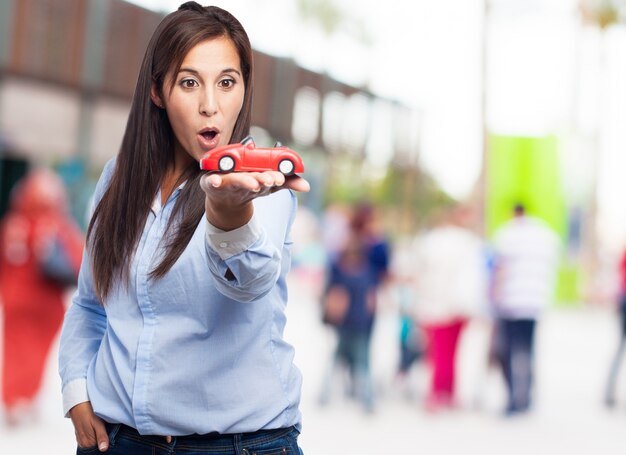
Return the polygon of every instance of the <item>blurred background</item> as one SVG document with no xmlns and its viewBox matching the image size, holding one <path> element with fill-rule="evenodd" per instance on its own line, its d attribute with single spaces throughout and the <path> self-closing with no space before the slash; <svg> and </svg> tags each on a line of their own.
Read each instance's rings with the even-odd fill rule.
<svg viewBox="0 0 626 455">
<path fill-rule="evenodd" d="M 307 454 L 378 453 L 463 450 L 472 453 L 622 453 L 626 440 L 626 376 L 620 379 L 623 334 L 619 314 L 622 283 L 620 264 L 626 245 L 626 152 L 626 0 L 412 0 L 232 0 L 211 2 L 234 13 L 248 31 L 255 53 L 255 91 L 252 132 L 257 144 L 267 146 L 278 140 L 302 153 L 312 190 L 300 197 L 287 336 L 296 347 L 296 362 L 304 374 L 302 447 Z M 120 145 L 141 60 L 149 38 L 163 16 L 179 7 L 178 0 L 0 0 L 0 217 L 8 211 L 13 188 L 31 169 L 52 168 L 66 185 L 70 214 L 81 229 L 86 229 L 89 200 L 102 167 Z M 489 361 L 496 318 L 488 295 L 475 307 L 458 344 L 455 407 L 434 413 L 423 405 L 432 375 L 426 342 L 407 371 L 398 371 L 407 313 L 411 325 L 420 328 L 418 302 L 412 292 L 413 244 L 441 220 L 442 212 L 461 203 L 471 214 L 463 223 L 489 250 L 495 233 L 508 220 L 515 203 L 523 203 L 529 214 L 544 221 L 558 235 L 562 246 L 554 284 L 554 298 L 537 325 L 535 395 L 532 412 L 511 419 L 504 416 L 506 389 L 502 373 Z M 327 267 L 354 209 L 365 201 L 375 213 L 376 231 L 389 246 L 389 267 L 379 295 L 371 343 L 371 375 L 377 403 L 374 412 L 364 412 L 340 389 L 323 407 L 319 397 L 338 335 L 320 316 Z M 36 402 L 38 411 L 25 424 L 0 426 L 0 453 L 7 453 L 40 440 L 47 453 L 69 453 L 73 450 L 73 429 L 61 413 L 54 340 Z M 612 403 L 606 397 L 613 382 Z"/>
</svg>

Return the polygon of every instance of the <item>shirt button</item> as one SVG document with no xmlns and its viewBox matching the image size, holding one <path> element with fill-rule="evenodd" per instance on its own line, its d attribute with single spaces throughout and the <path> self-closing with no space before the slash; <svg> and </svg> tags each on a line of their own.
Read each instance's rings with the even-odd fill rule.
<svg viewBox="0 0 626 455">
<path fill-rule="evenodd" d="M 228 244 L 227 242 L 221 242 L 219 245 L 220 247 L 225 248 L 229 245 Z"/>
</svg>

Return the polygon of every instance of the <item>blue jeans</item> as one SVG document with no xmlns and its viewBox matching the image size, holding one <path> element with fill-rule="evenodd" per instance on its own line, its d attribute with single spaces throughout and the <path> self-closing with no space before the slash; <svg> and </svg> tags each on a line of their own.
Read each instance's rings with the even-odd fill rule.
<svg viewBox="0 0 626 455">
<path fill-rule="evenodd" d="M 508 398 L 507 413 L 525 412 L 531 404 L 531 391 L 533 383 L 533 375 L 534 336 L 536 321 L 531 319 L 519 319 L 515 320 L 504 319 L 500 320 L 502 332 L 502 354 L 503 370 L 508 391 Z"/>
<path fill-rule="evenodd" d="M 164 436 L 142 436 L 134 429 L 124 425 L 107 423 L 107 430 L 109 437 L 109 448 L 106 455 L 169 455 L 173 454 L 196 455 L 259 455 L 286 454 L 299 455 L 303 454 L 297 443 L 299 432 L 295 427 L 273 430 L 262 430 L 251 433 L 194 435 L 173 437 L 171 442 L 167 443 Z M 97 447 L 84 449 L 78 448 L 77 455 L 86 454 L 101 454 Z"/>
<path fill-rule="evenodd" d="M 374 411 L 374 403 L 373 383 L 371 375 L 369 358 L 370 356 L 370 350 L 371 332 L 362 330 L 345 328 L 338 328 L 338 341 L 332 364 L 324 379 L 320 396 L 320 402 L 324 404 L 329 401 L 332 387 L 332 382 L 335 371 L 339 365 L 343 365 L 347 367 L 350 374 L 351 383 L 350 394 L 359 400 L 363 405 L 367 411 Z"/>
</svg>

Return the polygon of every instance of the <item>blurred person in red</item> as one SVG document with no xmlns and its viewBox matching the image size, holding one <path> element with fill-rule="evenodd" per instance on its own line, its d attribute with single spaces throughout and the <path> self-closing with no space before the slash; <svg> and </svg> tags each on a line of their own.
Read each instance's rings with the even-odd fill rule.
<svg viewBox="0 0 626 455">
<path fill-rule="evenodd" d="M 559 259 L 560 241 L 557 235 L 543 220 L 527 215 L 523 204 L 515 204 L 513 218 L 503 225 L 495 232 L 493 242 L 494 253 L 493 302 L 498 333 L 500 358 L 507 387 L 508 399 L 505 415 L 510 416 L 526 412 L 530 409 L 534 372 L 533 360 L 536 323 L 542 313 L 553 300 Z"/>
<path fill-rule="evenodd" d="M 445 212 L 438 220 L 436 226 L 417 238 L 413 247 L 415 298 L 415 319 L 422 328 L 426 336 L 426 347 L 428 359 L 432 367 L 432 376 L 430 389 L 425 404 L 427 411 L 436 411 L 447 408 L 455 407 L 456 355 L 461 335 L 470 318 L 478 313 L 486 298 L 486 270 L 484 256 L 484 246 L 482 240 L 466 227 L 469 221 L 471 213 L 467 207 L 459 205 Z"/>
<path fill-rule="evenodd" d="M 16 186 L 12 192 L 9 210 L 0 223 L 0 302 L 4 308 L 3 351 L 2 399 L 5 410 L 7 423 L 13 425 L 36 416 L 35 399 L 41 386 L 47 358 L 53 342 L 62 324 L 64 313 L 64 296 L 66 288 L 75 280 L 80 266 L 83 244 L 83 234 L 69 215 L 66 190 L 60 178 L 51 171 L 42 169 L 29 172 Z"/>
<path fill-rule="evenodd" d="M 617 310 L 620 322 L 620 332 L 618 346 L 617 350 L 613 358 L 610 368 L 605 396 L 605 404 L 611 408 L 615 406 L 616 402 L 616 384 L 619 371 L 621 366 L 622 360 L 626 346 L 626 249 L 622 255 L 619 265 L 619 282 L 620 287 L 617 299 Z"/>
</svg>

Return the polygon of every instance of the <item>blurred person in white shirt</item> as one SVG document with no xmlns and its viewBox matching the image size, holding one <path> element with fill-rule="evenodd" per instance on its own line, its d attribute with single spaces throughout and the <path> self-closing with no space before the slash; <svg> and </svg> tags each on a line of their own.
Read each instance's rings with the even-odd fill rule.
<svg viewBox="0 0 626 455">
<path fill-rule="evenodd" d="M 559 263 L 560 240 L 558 236 L 544 221 L 527 215 L 523 204 L 515 204 L 513 218 L 498 229 L 494 235 L 493 243 L 495 258 L 495 273 L 493 283 L 494 312 L 499 332 L 499 351 L 508 394 L 508 401 L 505 414 L 512 415 L 528 411 L 531 403 L 531 392 L 534 374 L 533 357 L 536 322 L 545 308 L 553 302 L 557 268 Z"/>
<path fill-rule="evenodd" d="M 427 355 L 433 369 L 431 387 L 426 400 L 426 410 L 433 411 L 454 406 L 456 353 L 461 333 L 470 318 L 478 313 L 486 298 L 486 265 L 483 241 L 466 227 L 470 213 L 467 207 L 458 206 L 452 209 L 442 217 L 437 226 L 417 238 L 414 247 L 415 317 L 427 338 Z"/>
</svg>

